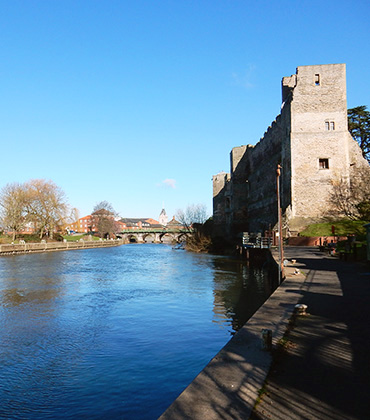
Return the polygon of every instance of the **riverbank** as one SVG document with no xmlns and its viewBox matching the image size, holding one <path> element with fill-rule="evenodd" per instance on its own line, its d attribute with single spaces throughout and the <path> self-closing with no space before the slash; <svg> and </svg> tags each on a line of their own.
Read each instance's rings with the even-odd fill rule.
<svg viewBox="0 0 370 420">
<path fill-rule="evenodd" d="M 191 419 L 219 420 L 228 418 L 246 420 L 252 415 L 255 420 L 316 418 L 323 419 L 359 419 L 370 410 L 366 393 L 369 386 L 369 364 L 366 359 L 370 346 L 366 331 L 369 314 L 368 300 L 370 296 L 369 273 L 360 273 L 361 266 L 344 262 L 319 252 L 317 248 L 287 247 L 284 256 L 291 262 L 285 269 L 286 279 L 257 312 L 216 356 L 163 414 L 160 420 Z M 296 303 L 307 303 L 310 316 L 303 319 L 311 320 L 306 324 L 298 317 L 298 327 L 294 328 L 296 338 L 286 352 L 290 355 L 277 376 L 270 370 L 276 348 L 290 338 L 286 336 Z M 262 350 L 261 329 L 272 329 L 273 353 Z M 255 404 L 257 410 L 252 414 Z M 299 348 L 294 347 L 296 341 Z"/>
<path fill-rule="evenodd" d="M 0 256 L 22 254 L 32 253 L 49 252 L 82 249 L 96 248 L 107 247 L 119 246 L 123 244 L 123 240 L 104 240 L 100 241 L 90 241 L 68 242 L 50 242 L 32 243 L 10 244 L 0 244 Z"/>
<path fill-rule="evenodd" d="M 243 420 L 248 419 L 257 400 L 272 363 L 272 353 L 262 349 L 261 329 L 272 329 L 272 342 L 274 347 L 282 339 L 287 329 L 296 304 L 300 298 L 300 290 L 305 278 L 302 273 L 295 275 L 295 264 L 290 264 L 286 269 L 286 279 L 263 305 L 213 359 L 162 415 L 159 419 L 164 420 L 188 419 L 197 420 L 219 420 L 227 418 L 235 420 Z"/>
</svg>

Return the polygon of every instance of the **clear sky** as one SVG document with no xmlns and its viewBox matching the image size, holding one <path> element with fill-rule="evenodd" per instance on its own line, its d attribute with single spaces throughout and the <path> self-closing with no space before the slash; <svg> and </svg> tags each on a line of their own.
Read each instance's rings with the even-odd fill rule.
<svg viewBox="0 0 370 420">
<path fill-rule="evenodd" d="M 212 213 L 212 175 L 229 168 L 229 153 L 232 147 L 257 142 L 281 110 L 281 77 L 293 75 L 297 66 L 318 64 L 347 63 L 347 106 L 370 105 L 370 2 L 366 0 L 255 1 L 245 0 L 83 0 L 0 0 L 0 129 L 1 147 L 0 188 L 13 181 L 22 182 L 36 178 L 50 179 L 63 189 L 71 206 L 79 209 L 82 216 L 90 213 L 97 202 L 107 199 L 122 217 L 158 217 L 163 203 L 169 216 L 190 204 L 204 203 Z"/>
</svg>

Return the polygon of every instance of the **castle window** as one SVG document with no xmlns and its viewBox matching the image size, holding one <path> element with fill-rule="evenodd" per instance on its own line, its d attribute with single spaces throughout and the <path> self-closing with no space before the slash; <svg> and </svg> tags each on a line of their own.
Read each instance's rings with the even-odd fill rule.
<svg viewBox="0 0 370 420">
<path fill-rule="evenodd" d="M 325 121 L 325 127 L 327 131 L 331 131 L 335 130 L 335 122 L 333 121 Z"/>
<path fill-rule="evenodd" d="M 314 78 L 315 84 L 315 86 L 319 86 L 320 84 L 320 76 L 319 74 L 315 74 L 315 80 Z"/>
<path fill-rule="evenodd" d="M 329 169 L 329 159 L 325 158 L 320 158 L 319 161 L 319 169 Z"/>
</svg>

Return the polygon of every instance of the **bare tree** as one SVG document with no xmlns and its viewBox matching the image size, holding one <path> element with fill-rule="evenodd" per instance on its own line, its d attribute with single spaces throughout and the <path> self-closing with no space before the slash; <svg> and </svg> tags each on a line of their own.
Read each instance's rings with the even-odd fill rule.
<svg viewBox="0 0 370 420">
<path fill-rule="evenodd" d="M 333 213 L 337 216 L 345 216 L 351 219 L 370 219 L 370 167 L 363 167 L 361 168 L 353 169 L 352 172 L 350 182 L 348 179 L 340 178 L 333 182 L 333 188 L 331 198 L 331 202 L 333 206 Z"/>
<path fill-rule="evenodd" d="M 52 239 L 55 228 L 65 223 L 68 212 L 68 206 L 64 192 L 54 182 L 41 179 L 37 179 L 28 181 L 25 186 L 26 194 L 26 203 L 27 219 L 33 222 L 39 230 L 40 235 L 40 239 L 43 237 L 44 233 L 48 233 Z"/>
<path fill-rule="evenodd" d="M 80 218 L 80 214 L 78 209 L 76 208 L 72 208 L 68 217 L 67 216 L 67 221 L 68 223 L 72 223 L 76 222 Z"/>
<path fill-rule="evenodd" d="M 192 204 L 187 206 L 185 210 L 177 210 L 176 217 L 181 224 L 186 228 L 189 229 L 196 224 L 203 224 L 208 218 L 206 206 L 203 204 Z"/>
<path fill-rule="evenodd" d="M 93 221 L 97 227 L 100 237 L 106 237 L 116 233 L 117 231 L 117 227 L 115 219 L 118 215 L 111 204 L 106 201 L 101 201 L 95 205 L 93 211 L 92 215 L 93 217 Z"/>
<path fill-rule="evenodd" d="M 193 204 L 188 206 L 187 206 L 185 210 L 178 210 L 176 214 L 177 219 L 186 229 L 188 231 L 186 241 L 186 249 L 190 251 L 197 252 L 209 252 L 212 242 L 210 236 L 205 232 L 204 225 L 208 218 L 206 206 L 203 204 Z"/>
<path fill-rule="evenodd" d="M 16 237 L 16 233 L 24 229 L 26 221 L 26 197 L 24 185 L 17 183 L 11 183 L 3 187 L 0 193 L 0 212 L 3 226 L 12 231 L 12 240 L 14 241 Z"/>
</svg>

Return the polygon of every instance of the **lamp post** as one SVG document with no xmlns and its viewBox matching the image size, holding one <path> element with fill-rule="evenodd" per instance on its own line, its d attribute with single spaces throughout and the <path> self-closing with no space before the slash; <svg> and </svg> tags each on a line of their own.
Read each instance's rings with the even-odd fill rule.
<svg viewBox="0 0 370 420">
<path fill-rule="evenodd" d="M 280 164 L 278 164 L 276 173 L 277 185 L 277 199 L 278 221 L 278 228 L 279 240 L 278 240 L 279 258 L 278 281 L 279 285 L 284 277 L 283 254 L 283 249 L 282 226 L 282 221 L 281 223 L 282 216 L 280 198 L 280 185 L 279 181 L 282 168 Z"/>
</svg>

